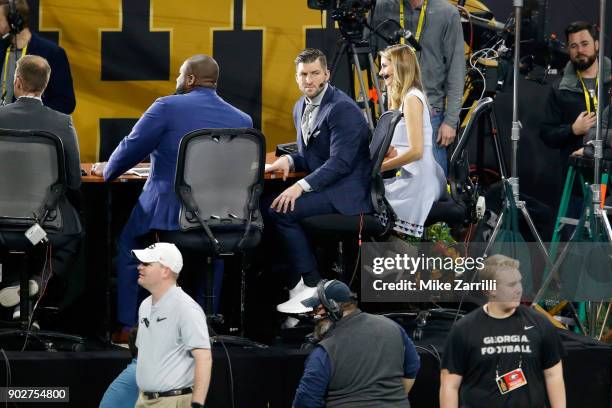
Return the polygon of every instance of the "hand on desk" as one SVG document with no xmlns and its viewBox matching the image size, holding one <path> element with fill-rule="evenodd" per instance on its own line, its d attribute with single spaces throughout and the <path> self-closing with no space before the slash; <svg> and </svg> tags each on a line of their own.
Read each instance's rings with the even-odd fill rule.
<svg viewBox="0 0 612 408">
<path fill-rule="evenodd" d="M 103 171 L 107 164 L 107 162 L 101 162 L 93 164 L 91 171 L 92 174 L 98 176 L 103 176 Z"/>
<path fill-rule="evenodd" d="M 283 171 L 283 180 L 285 181 L 290 171 L 290 167 L 289 160 L 286 155 L 278 158 L 275 162 L 268 166 L 266 166 L 265 172 L 267 173 L 279 171 Z"/>
<path fill-rule="evenodd" d="M 271 208 L 275 209 L 277 212 L 281 212 L 286 213 L 289 208 L 293 212 L 295 205 L 295 201 L 302 195 L 303 191 L 302 187 L 296 183 L 290 187 L 283 191 L 272 203 Z"/>
</svg>

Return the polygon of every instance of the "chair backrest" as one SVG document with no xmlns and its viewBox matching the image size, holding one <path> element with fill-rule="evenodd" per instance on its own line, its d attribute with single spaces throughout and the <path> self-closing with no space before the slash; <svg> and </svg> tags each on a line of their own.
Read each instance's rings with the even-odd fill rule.
<svg viewBox="0 0 612 408">
<path fill-rule="evenodd" d="M 263 188 L 263 179 L 265 160 L 265 137 L 255 129 L 204 129 L 193 131 L 182 138 L 179 149 L 175 183 L 175 189 L 182 203 L 179 222 L 181 230 L 202 229 L 202 225 L 189 209 L 196 205 L 200 216 L 211 228 L 226 226 L 230 228 L 244 227 L 250 222 L 261 223 L 258 200 Z"/>
<path fill-rule="evenodd" d="M 466 212 L 466 220 L 473 223 L 477 222 L 476 213 L 476 206 L 479 195 L 479 192 L 470 177 L 470 163 L 468 153 L 468 145 L 470 140 L 476 132 L 477 124 L 483 125 L 480 119 L 484 114 L 493 114 L 494 100 L 488 97 L 481 100 L 472 112 L 467 124 L 460 133 L 457 144 L 451 155 L 449 166 L 448 180 L 450 188 L 450 198 L 456 203 L 463 205 L 467 208 Z M 495 120 L 494 116 L 490 116 L 491 121 Z M 496 122 L 490 125 L 496 127 Z M 504 163 L 499 163 L 502 167 Z"/>
<path fill-rule="evenodd" d="M 494 105 L 494 100 L 490 97 L 486 97 L 481 100 L 471 114 L 467 124 L 460 133 L 457 144 L 451 155 L 449 168 L 452 169 L 454 164 L 461 159 L 461 156 L 466 149 L 468 142 L 474 133 L 475 127 L 482 115 L 491 111 Z"/>
<path fill-rule="evenodd" d="M 369 146 L 370 150 L 370 156 L 372 164 L 371 183 L 371 187 L 372 191 L 371 196 L 372 202 L 375 212 L 379 213 L 383 210 L 381 207 L 383 203 L 385 190 L 383 180 L 380 171 L 382 163 L 391 143 L 395 128 L 403 115 L 401 111 L 397 110 L 390 110 L 383 113 L 378 120 L 377 125 L 374 131 L 372 139 Z"/>
<path fill-rule="evenodd" d="M 61 140 L 51 133 L 39 131 L 21 131 L 0 129 L 0 230 L 25 230 L 44 217 L 43 228 L 60 229 L 62 228 L 61 215 L 57 207 L 58 201 L 64 192 L 66 183 L 63 146 Z"/>
</svg>

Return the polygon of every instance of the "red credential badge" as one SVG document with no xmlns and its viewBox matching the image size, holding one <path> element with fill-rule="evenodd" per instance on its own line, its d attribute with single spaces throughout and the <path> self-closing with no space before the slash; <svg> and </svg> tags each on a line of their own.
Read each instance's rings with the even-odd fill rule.
<svg viewBox="0 0 612 408">
<path fill-rule="evenodd" d="M 496 381 L 501 394 L 504 394 L 510 392 L 527 384 L 526 378 L 522 370 L 522 368 L 518 368 L 500 376 L 496 378 Z"/>
</svg>

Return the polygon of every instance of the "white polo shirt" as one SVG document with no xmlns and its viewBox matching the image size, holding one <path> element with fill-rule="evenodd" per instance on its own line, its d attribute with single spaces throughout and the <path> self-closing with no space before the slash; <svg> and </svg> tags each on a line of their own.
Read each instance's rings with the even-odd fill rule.
<svg viewBox="0 0 612 408">
<path fill-rule="evenodd" d="M 150 392 L 164 392 L 193 386 L 195 362 L 189 350 L 198 349 L 210 349 L 210 341 L 205 316 L 201 307 L 179 287 L 173 285 L 156 304 L 152 306 L 152 295 L 145 299 L 139 307 L 139 326 L 136 344 L 138 348 L 138 358 L 136 376 L 138 386 L 141 391 Z"/>
</svg>

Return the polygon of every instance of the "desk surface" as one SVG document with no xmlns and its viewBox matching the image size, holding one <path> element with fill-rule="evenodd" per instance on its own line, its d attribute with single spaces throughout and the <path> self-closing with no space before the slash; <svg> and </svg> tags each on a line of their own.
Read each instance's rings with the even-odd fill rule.
<svg viewBox="0 0 612 408">
<path fill-rule="evenodd" d="M 88 174 L 82 176 L 82 183 L 104 183 L 103 177 L 91 174 L 91 169 L 94 163 L 81 163 L 81 168 Z M 134 175 L 127 175 L 125 174 L 113 181 L 116 182 L 143 182 L 148 178 Z M 275 180 L 279 179 L 282 180 L 282 172 L 276 172 L 274 173 L 265 173 L 264 178 L 266 180 Z M 268 152 L 266 155 L 266 164 L 272 164 L 277 158 L 274 152 Z M 293 172 L 288 174 L 288 180 L 304 177 L 305 173 L 297 173 Z"/>
</svg>

